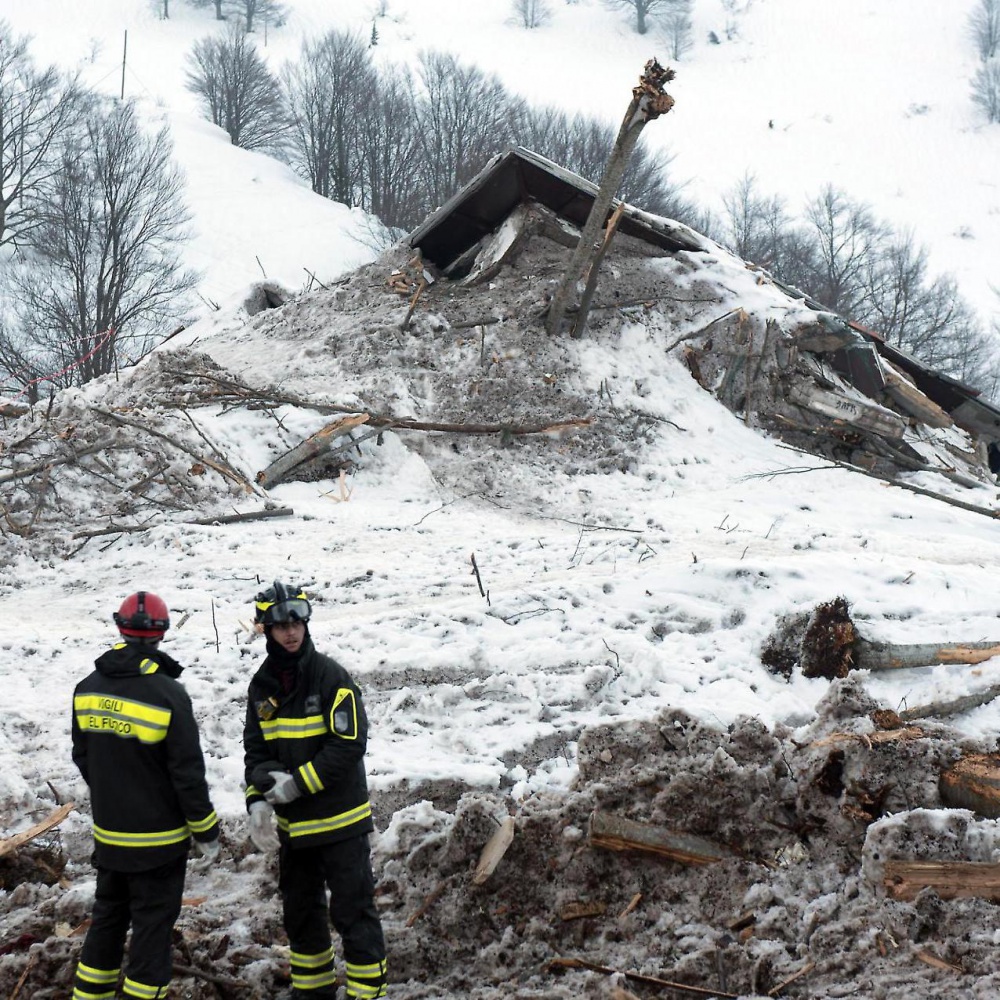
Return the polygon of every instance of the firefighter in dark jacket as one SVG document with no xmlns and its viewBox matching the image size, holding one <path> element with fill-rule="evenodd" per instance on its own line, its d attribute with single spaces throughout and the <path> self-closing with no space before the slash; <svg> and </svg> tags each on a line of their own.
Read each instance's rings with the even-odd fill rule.
<svg viewBox="0 0 1000 1000">
<path fill-rule="evenodd" d="M 123 640 L 96 660 L 96 670 L 77 685 L 73 695 L 72 756 L 90 790 L 97 875 L 92 919 L 75 973 L 73 1000 L 110 1000 L 116 996 L 128 929 L 132 931 L 122 995 L 131 1000 L 156 1000 L 167 997 L 172 970 L 172 931 L 180 911 L 188 853 L 192 838 L 199 854 L 214 861 L 219 853 L 219 824 L 209 796 L 197 726 L 188 694 L 177 680 L 182 666 L 156 647 L 170 625 L 166 603 L 154 593 L 141 591 L 127 597 L 113 617 Z"/>
<path fill-rule="evenodd" d="M 384 936 L 374 900 L 374 882 L 368 840 L 373 824 L 364 767 L 368 725 L 360 691 L 342 665 L 315 650 L 307 628 L 312 609 L 302 589 L 277 582 L 256 597 L 255 620 L 265 632 L 267 656 L 250 683 L 244 733 L 246 794 L 252 840 L 260 850 L 279 849 L 279 886 L 282 898 L 284 925 L 291 951 L 292 997 L 296 1000 L 330 1000 L 336 996 L 335 958 L 330 929 L 331 922 L 342 940 L 348 997 L 364 1000 L 385 996 L 386 970 Z"/>
</svg>

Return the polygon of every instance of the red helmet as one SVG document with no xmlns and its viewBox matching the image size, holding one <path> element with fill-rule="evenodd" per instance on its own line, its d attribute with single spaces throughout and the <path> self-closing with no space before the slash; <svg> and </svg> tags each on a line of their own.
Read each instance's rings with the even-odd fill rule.
<svg viewBox="0 0 1000 1000">
<path fill-rule="evenodd" d="M 160 597 L 152 593 L 139 591 L 124 600 L 113 618 L 121 634 L 128 637 L 161 639 L 170 625 L 167 605 Z"/>
</svg>

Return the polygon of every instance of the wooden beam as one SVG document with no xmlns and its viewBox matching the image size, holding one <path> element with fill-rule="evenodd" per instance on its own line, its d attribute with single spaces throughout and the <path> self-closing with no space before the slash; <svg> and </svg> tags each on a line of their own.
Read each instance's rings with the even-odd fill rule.
<svg viewBox="0 0 1000 1000">
<path fill-rule="evenodd" d="M 608 813 L 597 811 L 591 814 L 589 825 L 589 838 L 591 846 L 618 851 L 636 851 L 652 854 L 690 865 L 705 865 L 736 856 L 729 849 L 694 835 L 673 831 L 662 827 L 631 820 Z"/>
<path fill-rule="evenodd" d="M 1000 899 L 1000 864 L 989 863 L 946 861 L 909 861 L 889 860 L 884 865 L 883 882 L 890 895 L 896 900 L 911 901 L 925 888 L 933 888 L 942 899 L 979 897 L 990 899 Z"/>
</svg>

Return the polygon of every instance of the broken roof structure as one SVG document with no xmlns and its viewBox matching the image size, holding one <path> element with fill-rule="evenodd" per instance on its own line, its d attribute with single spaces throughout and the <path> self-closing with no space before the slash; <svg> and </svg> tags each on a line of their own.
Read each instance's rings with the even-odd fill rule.
<svg viewBox="0 0 1000 1000">
<path fill-rule="evenodd" d="M 733 384 L 789 376 L 799 362 L 811 369 L 813 387 L 791 378 L 783 399 L 826 423 L 825 435 L 814 419 L 797 428 L 795 415 L 762 408 L 774 395 L 764 392 L 754 416 L 761 425 L 807 449 L 842 458 L 852 437 L 862 433 L 870 446 L 879 439 L 874 455 L 861 455 L 856 447 L 847 449 L 853 459 L 869 469 L 881 463 L 918 472 L 939 464 L 938 471 L 984 479 L 988 465 L 987 448 L 1000 440 L 1000 408 L 982 398 L 980 391 L 929 367 L 872 331 L 836 314 L 802 292 L 748 263 L 758 277 L 813 313 L 813 329 L 800 328 L 786 345 L 797 351 L 780 350 L 775 354 L 776 366 L 763 365 L 768 338 L 735 353 L 715 323 L 700 345 L 692 341 L 685 350 L 693 372 L 700 381 L 709 367 L 714 377 L 703 383 L 734 411 L 748 411 L 750 392 L 733 391 Z M 495 157 L 480 173 L 409 236 L 409 244 L 447 279 L 471 283 L 488 279 L 504 264 L 515 265 L 521 244 L 534 231 L 572 247 L 598 194 L 597 185 L 526 149 L 515 146 Z M 648 246 L 652 253 L 718 258 L 722 248 L 689 228 L 623 204 L 618 233 Z M 927 449 L 906 441 L 906 429 L 917 428 L 956 428 L 969 434 L 970 444 L 947 448 L 951 458 L 938 453 L 938 462 L 928 463 Z M 748 358 L 756 353 L 759 361 L 752 380 L 744 372 Z M 748 311 L 741 310 L 734 323 L 744 334 Z M 797 357 L 800 351 L 812 356 L 809 360 Z M 826 438 L 825 446 L 816 447 L 818 438 Z"/>
</svg>

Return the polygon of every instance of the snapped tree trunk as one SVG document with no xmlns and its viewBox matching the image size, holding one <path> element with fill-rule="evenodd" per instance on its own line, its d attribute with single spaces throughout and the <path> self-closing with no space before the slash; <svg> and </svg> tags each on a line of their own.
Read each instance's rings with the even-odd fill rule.
<svg viewBox="0 0 1000 1000">
<path fill-rule="evenodd" d="M 660 66 L 656 59 L 647 62 L 639 84 L 633 91 L 633 96 L 621 125 L 606 166 L 603 177 L 578 243 L 551 303 L 547 323 L 547 332 L 553 336 L 561 333 L 570 298 L 586 269 L 587 262 L 593 260 L 600 251 L 598 235 L 604 226 L 631 154 L 646 123 L 668 112 L 675 102 L 663 89 L 664 84 L 674 78 L 674 71 Z"/>
</svg>

